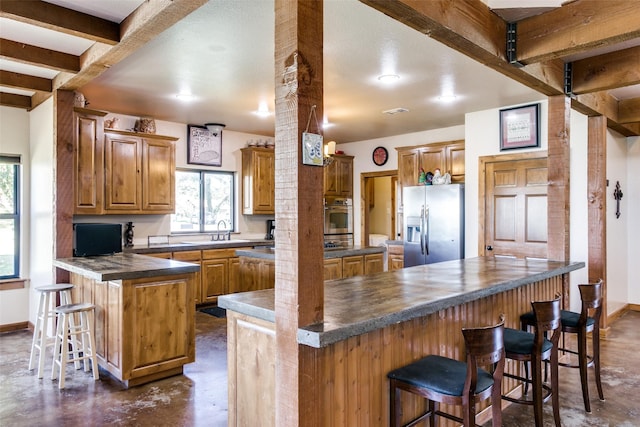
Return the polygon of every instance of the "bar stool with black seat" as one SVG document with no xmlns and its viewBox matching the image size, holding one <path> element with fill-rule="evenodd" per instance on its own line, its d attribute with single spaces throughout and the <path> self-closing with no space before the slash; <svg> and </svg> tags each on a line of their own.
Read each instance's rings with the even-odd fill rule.
<svg viewBox="0 0 640 427">
<path fill-rule="evenodd" d="M 68 283 L 58 283 L 34 288 L 40 293 L 36 322 L 34 330 L 28 369 L 32 371 L 35 367 L 36 357 L 36 352 L 39 352 L 38 357 L 38 365 L 37 378 L 43 378 L 44 364 L 44 360 L 47 347 L 53 346 L 54 342 L 55 336 L 49 334 L 49 329 L 50 325 L 55 325 L 53 321 L 56 317 L 55 309 L 57 297 L 61 304 L 71 304 L 71 290 L 75 285 Z"/>
<path fill-rule="evenodd" d="M 411 426 L 428 417 L 434 426 L 437 415 L 460 422 L 466 427 L 475 426 L 476 403 L 491 396 L 493 427 L 501 426 L 501 384 L 505 360 L 503 340 L 504 322 L 502 318 L 500 323 L 494 326 L 462 329 L 466 351 L 466 363 L 437 355 L 430 355 L 417 361 L 388 373 L 390 381 L 390 424 L 395 427 L 400 426 L 402 417 L 401 404 L 401 391 L 411 392 L 428 400 L 428 410 L 404 426 Z M 463 406 L 463 419 L 439 410 L 439 403 Z M 482 369 L 481 366 L 491 366 L 489 370 Z"/>
<path fill-rule="evenodd" d="M 578 356 L 578 363 L 565 362 L 559 361 L 560 366 L 580 369 L 580 374 L 584 406 L 587 413 L 591 413 L 588 387 L 587 368 L 593 366 L 598 393 L 600 400 L 604 400 L 600 374 L 599 339 L 600 320 L 602 312 L 602 288 L 603 282 L 601 278 L 598 282 L 591 284 L 582 284 L 578 286 L 581 297 L 581 312 L 578 313 L 561 309 L 561 332 L 577 334 L 577 350 L 563 346 L 558 349 L 562 353 L 569 353 Z M 521 316 L 521 322 L 523 329 L 535 323 L 535 316 L 532 311 Z M 588 355 L 587 338 L 588 333 L 592 333 L 592 355 Z"/>
<path fill-rule="evenodd" d="M 503 399 L 516 403 L 532 405 L 534 410 L 535 425 L 539 427 L 543 426 L 543 404 L 551 397 L 555 426 L 560 427 L 558 384 L 558 343 L 560 335 L 561 322 L 560 317 L 560 298 L 550 301 L 539 301 L 531 303 L 535 317 L 534 332 L 532 333 L 523 330 L 504 328 L 504 339 L 506 358 L 523 362 L 531 365 L 531 380 L 526 373 L 524 377 L 506 372 L 503 376 L 519 380 L 525 384 L 525 390 L 521 398 L 516 398 L 504 395 Z M 551 372 L 551 381 L 548 385 L 542 381 L 542 369 L 544 363 L 549 363 Z M 526 397 L 528 384 L 532 384 L 532 399 Z"/>
<path fill-rule="evenodd" d="M 88 361 L 90 360 L 94 380 L 99 380 L 99 372 L 95 350 L 95 336 L 91 318 L 94 312 L 95 306 L 89 303 L 76 303 L 57 307 L 55 310 L 58 316 L 58 322 L 54 347 L 54 358 L 52 367 L 51 380 L 56 379 L 56 368 L 59 368 L 59 389 L 63 389 L 65 385 L 65 375 L 67 363 L 83 361 L 84 371 L 89 372 L 89 365 Z M 69 358 L 69 343 L 76 343 L 74 351 L 70 352 L 73 357 Z M 76 324 L 72 323 L 73 315 L 79 315 L 79 323 Z M 79 369 L 79 365 L 76 365 L 76 369 Z"/>
</svg>

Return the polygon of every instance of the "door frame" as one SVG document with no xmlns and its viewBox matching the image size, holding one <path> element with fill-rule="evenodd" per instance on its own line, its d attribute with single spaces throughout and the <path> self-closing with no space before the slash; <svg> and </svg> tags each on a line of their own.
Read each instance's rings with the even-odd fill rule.
<svg viewBox="0 0 640 427">
<path fill-rule="evenodd" d="M 390 170 L 375 172 L 362 172 L 360 175 L 360 191 L 361 225 L 361 246 L 368 246 L 369 226 L 368 208 L 369 204 L 368 195 L 366 189 L 367 180 L 384 177 L 392 177 L 391 194 L 393 208 L 391 214 L 391 225 L 394 235 L 390 236 L 390 240 L 396 240 L 395 233 L 397 229 L 396 220 L 396 200 L 398 169 Z"/>
<path fill-rule="evenodd" d="M 485 231 L 485 219 L 486 203 L 485 205 L 486 190 L 485 186 L 486 180 L 486 167 L 487 163 L 509 162 L 514 161 L 537 159 L 548 159 L 548 154 L 546 150 L 540 150 L 531 152 L 508 154 L 485 156 L 479 157 L 479 172 L 478 195 L 478 256 L 486 256 Z"/>
</svg>

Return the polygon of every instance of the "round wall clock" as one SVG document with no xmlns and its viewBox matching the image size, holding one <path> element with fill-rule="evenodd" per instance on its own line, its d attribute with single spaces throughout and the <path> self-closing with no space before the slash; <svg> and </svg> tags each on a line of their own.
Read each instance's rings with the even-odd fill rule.
<svg viewBox="0 0 640 427">
<path fill-rule="evenodd" d="M 383 165 L 387 162 L 388 158 L 388 153 L 387 149 L 381 146 L 379 146 L 373 150 L 372 157 L 374 164 L 378 166 L 382 166 Z"/>
</svg>

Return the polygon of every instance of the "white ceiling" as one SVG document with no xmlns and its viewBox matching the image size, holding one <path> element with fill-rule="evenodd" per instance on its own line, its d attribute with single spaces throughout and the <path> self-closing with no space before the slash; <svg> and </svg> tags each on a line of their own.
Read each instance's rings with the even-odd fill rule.
<svg viewBox="0 0 640 427">
<path fill-rule="evenodd" d="M 543 99 L 542 95 L 488 68 L 355 0 L 324 0 L 324 115 L 333 126 L 324 128 L 325 139 L 348 142 L 464 124 L 464 113 Z M 272 113 L 274 108 L 274 5 L 272 0 L 217 0 L 210 1 L 81 89 L 92 108 L 137 116 L 149 116 L 157 119 L 199 125 L 208 122 L 223 122 L 229 130 L 267 135 L 274 135 L 274 116 L 263 118 L 255 114 L 260 102 L 265 102 Z M 0 19 L 0 37 L 75 54 L 81 54 L 92 42 L 6 19 Z M 48 0 L 58 5 L 119 22 L 138 6 L 143 0 Z M 51 78 L 52 71 L 0 59 L 0 69 Z M 384 85 L 376 79 L 380 74 L 398 74 L 401 78 L 393 85 Z M 639 96 L 640 88 L 634 88 L 611 92 L 622 98 Z M 442 94 L 455 94 L 456 100 L 447 104 L 437 100 Z M 191 93 L 194 99 L 186 103 L 175 96 L 183 91 Z M 400 107 L 408 109 L 406 113 L 387 115 L 383 111 Z M 18 89 L 1 88 L 1 91 L 24 94 Z"/>
</svg>

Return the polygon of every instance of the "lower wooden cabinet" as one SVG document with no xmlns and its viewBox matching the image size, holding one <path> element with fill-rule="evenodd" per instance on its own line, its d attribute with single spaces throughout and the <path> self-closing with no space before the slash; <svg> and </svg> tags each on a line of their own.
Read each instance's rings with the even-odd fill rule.
<svg viewBox="0 0 640 427">
<path fill-rule="evenodd" d="M 341 278 L 346 278 L 363 275 L 364 271 L 363 256 L 350 256 L 342 258 L 343 270 L 343 277 Z"/>
<path fill-rule="evenodd" d="M 324 280 L 329 280 L 340 279 L 342 278 L 343 266 L 342 258 L 334 258 L 330 259 L 324 259 Z"/>
<path fill-rule="evenodd" d="M 170 258 L 180 261 L 193 263 L 201 266 L 201 271 L 197 272 L 195 279 L 196 286 L 193 287 L 194 293 L 194 298 L 195 304 L 200 304 L 202 299 L 201 294 L 201 273 L 202 269 L 201 262 L 201 250 L 191 251 L 174 252 Z"/>
<path fill-rule="evenodd" d="M 383 254 L 369 254 L 364 256 L 363 260 L 364 268 L 364 273 L 365 275 L 377 273 L 384 271 L 384 259 Z"/>
<path fill-rule="evenodd" d="M 403 245 L 387 245 L 388 253 L 388 270 L 393 271 L 398 270 L 404 268 L 404 250 Z"/>
</svg>

